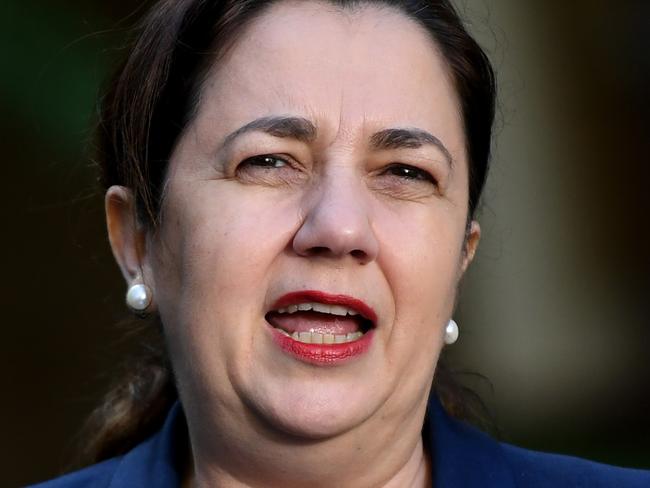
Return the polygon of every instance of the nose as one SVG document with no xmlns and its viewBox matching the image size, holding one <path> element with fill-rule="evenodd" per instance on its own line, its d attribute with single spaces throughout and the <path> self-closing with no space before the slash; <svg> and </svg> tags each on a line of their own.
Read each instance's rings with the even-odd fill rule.
<svg viewBox="0 0 650 488">
<path fill-rule="evenodd" d="M 313 189 L 305 200 L 309 202 L 305 207 L 303 220 L 293 239 L 293 249 L 298 255 L 310 257 L 341 258 L 348 256 L 362 264 L 366 264 L 376 259 L 379 251 L 379 244 L 372 226 L 368 200 L 361 185 L 356 185 L 351 182 L 344 182 L 345 178 L 326 178 Z"/>
</svg>

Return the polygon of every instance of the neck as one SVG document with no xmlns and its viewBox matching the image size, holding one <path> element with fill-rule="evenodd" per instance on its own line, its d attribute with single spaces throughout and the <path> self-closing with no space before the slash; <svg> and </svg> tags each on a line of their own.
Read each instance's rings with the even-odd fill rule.
<svg viewBox="0 0 650 488">
<path fill-rule="evenodd" d="M 322 440 L 301 440 L 267 432 L 261 435 L 260 425 L 255 426 L 244 436 L 240 430 L 236 433 L 224 423 L 214 427 L 218 435 L 205 435 L 213 429 L 206 429 L 204 425 L 189 426 L 192 449 L 191 467 L 184 483 L 185 487 L 253 488 L 262 487 L 280 487 L 284 488 L 301 487 L 318 488 L 322 487 L 343 486 L 347 487 L 420 488 L 431 485 L 431 466 L 428 454 L 423 447 L 421 431 L 427 401 L 405 416 L 403 422 L 391 422 L 390 418 L 377 415 L 379 421 L 369 421 L 343 434 Z"/>
</svg>

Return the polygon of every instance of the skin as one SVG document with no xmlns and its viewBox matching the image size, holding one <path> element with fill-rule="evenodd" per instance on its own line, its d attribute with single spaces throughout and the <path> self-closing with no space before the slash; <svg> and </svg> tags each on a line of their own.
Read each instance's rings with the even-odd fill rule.
<svg viewBox="0 0 650 488">
<path fill-rule="evenodd" d="M 430 486 L 430 467 L 421 440 L 421 429 L 433 374 L 443 342 L 444 327 L 452 314 L 457 286 L 477 247 L 480 231 L 476 221 L 467 226 L 468 164 L 458 102 L 443 59 L 425 32 L 401 13 L 371 6 L 344 12 L 325 4 L 280 2 L 252 23 L 210 74 L 202 90 L 198 113 L 180 139 L 171 157 L 160 229 L 149 233 L 134 220 L 131 191 L 113 186 L 105 196 L 110 242 L 128 285 L 144 281 L 154 291 L 154 307 L 160 313 L 187 418 L 192 450 L 187 485 L 228 487 L 249 486 L 281 487 L 304 486 L 389 487 Z M 372 346 L 366 354 L 343 365 L 331 367 L 308 365 L 287 355 L 272 342 L 264 316 L 278 296 L 303 288 L 355 296 L 373 307 L 379 317 Z M 288 115 L 309 120 L 318 131 L 309 142 L 250 130 L 223 146 L 225 137 L 256 118 Z M 379 130 L 404 127 L 424 130 L 439 139 L 452 157 L 450 162 L 438 146 L 426 144 L 418 148 L 374 149 L 370 137 Z M 275 155 L 276 159 L 249 159 L 261 155 Z"/>
</svg>

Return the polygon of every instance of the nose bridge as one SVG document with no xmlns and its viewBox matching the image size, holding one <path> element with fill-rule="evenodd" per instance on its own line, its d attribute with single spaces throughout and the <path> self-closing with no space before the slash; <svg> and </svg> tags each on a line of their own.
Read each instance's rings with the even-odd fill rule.
<svg viewBox="0 0 650 488">
<path fill-rule="evenodd" d="M 371 207 L 361 178 L 354 166 L 341 164 L 328 166 L 327 171 L 323 171 L 305 199 L 304 218 L 294 238 L 294 250 L 301 255 L 340 257 L 349 255 L 363 263 L 374 260 L 378 252 L 378 243 L 372 227 Z"/>
<path fill-rule="evenodd" d="M 340 165 L 323 175 L 316 189 L 316 197 L 313 204 L 313 209 L 318 217 L 326 221 L 332 220 L 331 224 L 336 223 L 338 228 L 344 230 L 346 234 L 350 234 L 356 227 L 369 219 L 367 204 L 359 177 L 352 168 L 346 168 Z"/>
</svg>

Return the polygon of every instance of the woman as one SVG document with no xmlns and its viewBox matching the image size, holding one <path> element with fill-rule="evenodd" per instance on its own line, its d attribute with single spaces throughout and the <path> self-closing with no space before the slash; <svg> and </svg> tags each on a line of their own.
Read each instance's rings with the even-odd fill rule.
<svg viewBox="0 0 650 488">
<path fill-rule="evenodd" d="M 411 487 L 436 486 L 649 486 L 650 474 L 521 450 L 492 440 L 446 415 L 437 397 L 441 395 L 448 409 L 463 410 L 463 402 L 451 392 L 436 364 L 442 348 L 458 339 L 458 328 L 452 317 L 458 284 L 473 257 L 481 234 L 474 216 L 488 166 L 495 91 L 491 66 L 446 1 L 166 1 L 157 4 L 144 22 L 139 38 L 104 98 L 100 131 L 109 239 L 127 284 L 127 302 L 134 312 L 159 324 L 167 348 L 156 351 L 149 367 L 112 395 L 98 412 L 99 427 L 88 448 L 103 462 L 44 485 L 48 487 L 101 486 L 274 486 Z"/>
</svg>

